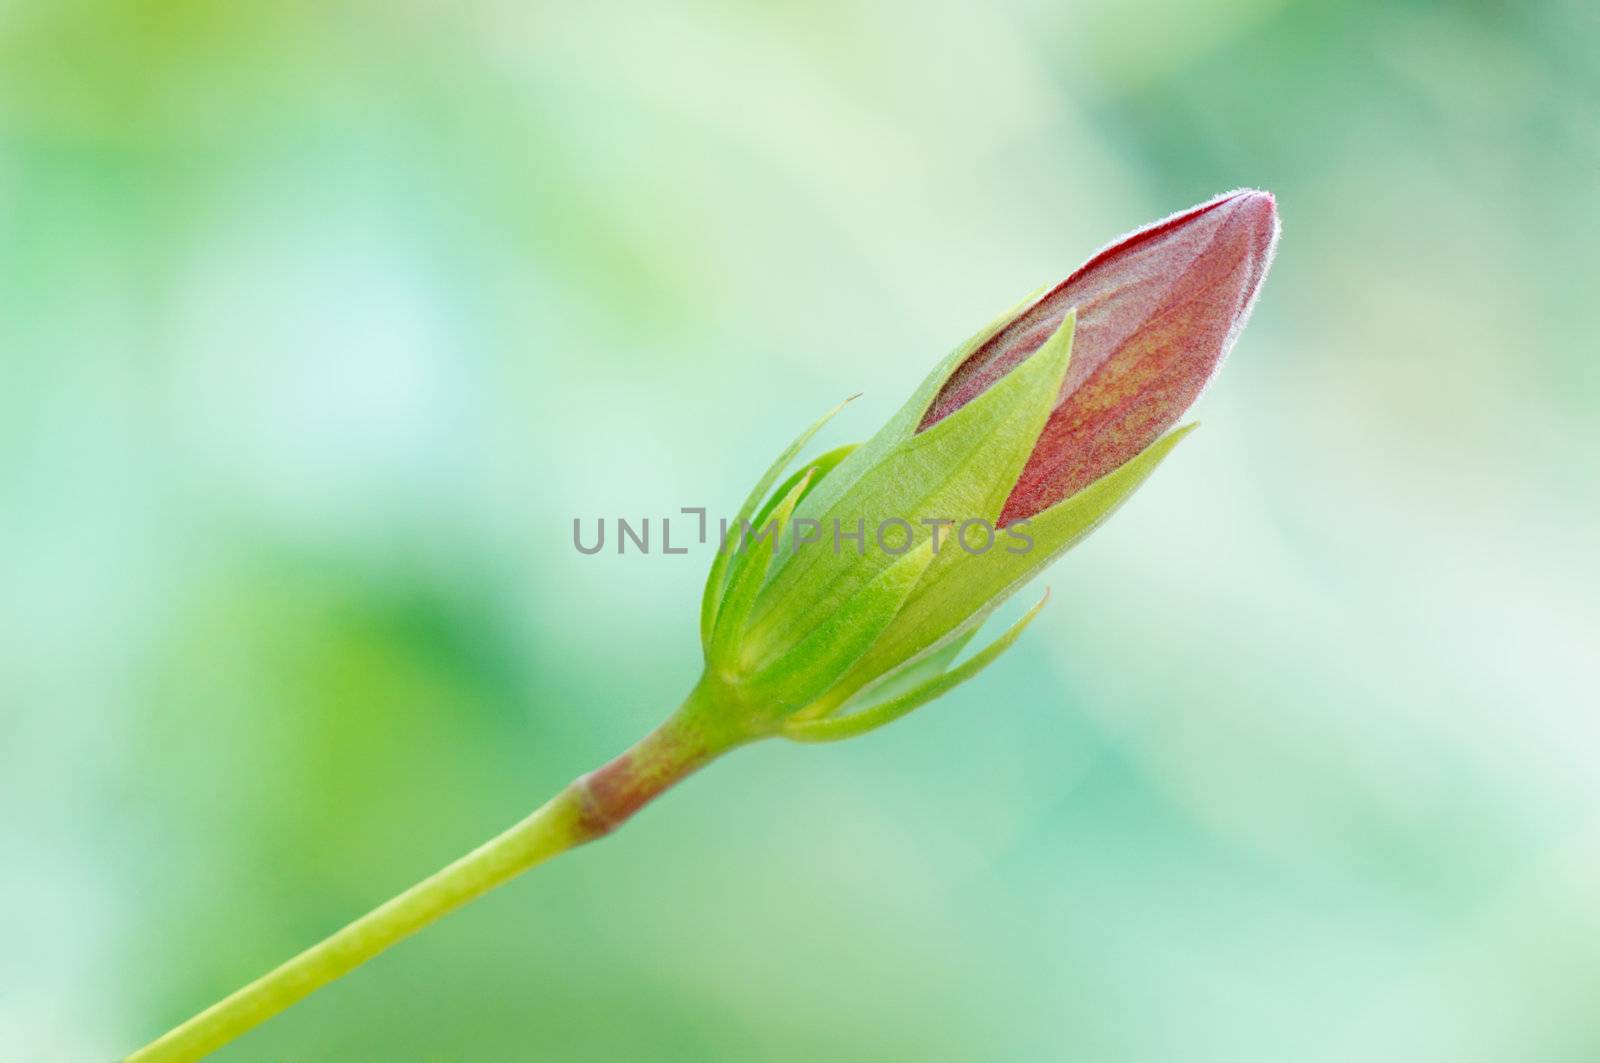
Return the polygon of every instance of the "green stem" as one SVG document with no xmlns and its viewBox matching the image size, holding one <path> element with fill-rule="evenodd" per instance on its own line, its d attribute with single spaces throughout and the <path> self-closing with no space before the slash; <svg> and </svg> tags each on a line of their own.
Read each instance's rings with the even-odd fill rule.
<svg viewBox="0 0 1600 1063">
<path fill-rule="evenodd" d="M 125 1063 L 185 1063 L 205 1056 L 424 927 L 545 860 L 615 830 L 646 803 L 723 752 L 756 736 L 728 725 L 729 714 L 717 711 L 718 693 L 703 679 L 679 710 L 646 738 L 605 766 L 577 779 L 516 825 L 185 1022 L 126 1058 Z"/>
</svg>

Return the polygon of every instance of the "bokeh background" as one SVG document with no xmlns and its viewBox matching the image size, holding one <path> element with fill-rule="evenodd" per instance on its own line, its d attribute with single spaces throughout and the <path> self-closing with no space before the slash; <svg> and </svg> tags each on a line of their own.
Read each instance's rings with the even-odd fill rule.
<svg viewBox="0 0 1600 1063">
<path fill-rule="evenodd" d="M 865 390 L 823 445 L 866 436 L 952 344 L 1122 231 L 1236 185 L 1277 193 L 1286 237 L 1251 327 L 1197 412 L 1204 426 L 1117 517 L 1049 574 L 1057 599 L 1021 645 L 980 680 L 896 727 L 843 747 L 757 746 L 695 779 L 613 839 L 541 869 L 380 959 L 219 1054 L 220 1060 L 1145 1060 L 1579 1063 L 1600 1058 L 1600 706 L 1597 702 L 1600 358 L 1594 340 L 1600 280 L 1600 18 L 1592 4 L 1121 0 L 1118 4 L 347 4 L 10 0 L 0 23 L 0 1057 L 32 1061 L 113 1059 L 479 841 L 640 734 L 678 701 L 696 675 L 695 605 L 708 556 L 579 556 L 571 519 L 732 508 L 772 453 L 825 407 Z"/>
</svg>

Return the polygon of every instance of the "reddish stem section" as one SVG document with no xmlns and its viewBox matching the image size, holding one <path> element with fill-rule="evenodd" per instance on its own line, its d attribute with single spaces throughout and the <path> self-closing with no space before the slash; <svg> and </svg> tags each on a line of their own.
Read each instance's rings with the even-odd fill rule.
<svg viewBox="0 0 1600 1063">
<path fill-rule="evenodd" d="M 579 828 L 586 842 L 613 832 L 649 802 L 730 748 L 749 740 L 748 736 L 729 730 L 714 714 L 705 712 L 702 689 L 698 689 L 686 705 L 640 742 L 608 763 L 574 781 L 570 788 L 579 803 Z"/>
</svg>

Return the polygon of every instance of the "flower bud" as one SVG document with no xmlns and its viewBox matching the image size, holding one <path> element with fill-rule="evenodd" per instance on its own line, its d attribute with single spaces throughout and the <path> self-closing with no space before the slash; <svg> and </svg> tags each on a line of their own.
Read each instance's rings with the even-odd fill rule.
<svg viewBox="0 0 1600 1063">
<path fill-rule="evenodd" d="M 709 675 L 729 693 L 724 702 L 746 706 L 757 727 L 802 740 L 824 740 L 862 733 L 914 708 L 977 672 L 1012 643 L 1038 607 L 991 646 L 954 668 L 950 663 L 991 610 L 1116 509 L 1188 430 L 1170 431 L 1214 374 L 1245 321 L 1270 261 L 1278 230 L 1274 202 L 1268 193 L 1246 190 L 1228 194 L 1139 230 L 1105 248 L 1061 283 L 1009 313 L 946 358 L 895 416 L 867 443 L 829 453 L 774 492 L 774 482 L 826 419 L 801 436 L 759 482 L 739 515 L 831 531 L 774 559 L 728 545 L 713 564 L 701 615 Z M 991 538 L 983 550 L 952 542 L 950 528 L 984 524 Z M 840 528 L 861 529 L 861 541 L 840 550 Z M 1011 539 L 1004 548 L 992 544 L 997 528 Z M 881 529 L 897 527 L 887 543 Z"/>
</svg>

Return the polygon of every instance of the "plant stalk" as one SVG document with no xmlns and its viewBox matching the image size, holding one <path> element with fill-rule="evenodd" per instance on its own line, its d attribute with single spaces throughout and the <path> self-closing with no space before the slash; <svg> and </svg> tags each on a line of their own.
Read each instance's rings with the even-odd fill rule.
<svg viewBox="0 0 1600 1063">
<path fill-rule="evenodd" d="M 573 781 L 542 806 L 509 829 L 126 1057 L 125 1063 L 187 1063 L 209 1054 L 412 934 L 551 857 L 610 833 L 656 796 L 724 752 L 757 736 L 728 725 L 728 714 L 716 712 L 718 694 L 712 683 L 702 678 L 681 708 L 657 729 L 608 764 Z"/>
</svg>

